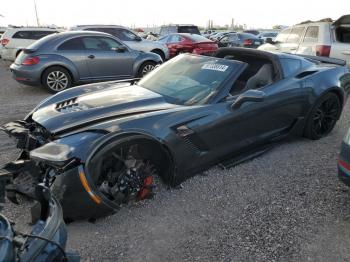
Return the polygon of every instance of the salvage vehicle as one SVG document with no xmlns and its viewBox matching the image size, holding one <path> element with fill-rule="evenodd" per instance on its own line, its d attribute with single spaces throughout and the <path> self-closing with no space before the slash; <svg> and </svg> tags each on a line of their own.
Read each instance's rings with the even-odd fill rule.
<svg viewBox="0 0 350 262">
<path fill-rule="evenodd" d="M 30 193 L 31 183 L 27 174 L 53 172 L 63 166 L 70 166 L 54 181 L 52 190 L 61 202 L 65 217 L 70 219 L 95 218 L 115 212 L 123 203 L 142 200 L 154 196 L 161 182 L 174 187 L 192 176 L 218 163 L 227 168 L 263 153 L 278 141 L 289 136 L 304 136 L 310 139 L 320 139 L 330 133 L 340 116 L 349 91 L 350 83 L 349 73 L 344 61 L 317 57 L 304 57 L 280 53 L 272 53 L 246 48 L 221 48 L 213 57 L 190 54 L 182 54 L 166 62 L 140 80 L 128 80 L 88 85 L 73 88 L 57 94 L 44 100 L 30 112 L 24 120 L 8 123 L 1 128 L 17 141 L 17 147 L 23 150 L 18 159 L 26 161 L 27 165 L 16 164 L 18 168 L 14 175 L 17 179 L 16 190 L 26 194 Z"/>
<path fill-rule="evenodd" d="M 306 21 L 283 30 L 278 34 L 275 40 L 268 40 L 267 43 L 259 47 L 259 49 L 267 51 L 272 51 L 285 52 L 295 54 L 314 55 L 341 59 L 346 61 L 349 68 L 350 64 L 350 15 L 344 15 L 334 22 L 330 19 L 323 19 L 319 21 Z"/>
<path fill-rule="evenodd" d="M 190 53 L 202 55 L 213 55 L 218 48 L 218 45 L 214 42 L 200 35 L 195 34 L 181 33 L 176 34 L 170 34 L 158 40 L 163 43 L 167 46 L 169 50 L 170 58 L 182 53 Z"/>
<path fill-rule="evenodd" d="M 70 30 L 80 31 L 83 30 L 102 32 L 110 34 L 116 37 L 132 49 L 145 52 L 152 52 L 160 55 L 163 61 L 169 59 L 169 53 L 167 47 L 163 44 L 156 41 L 147 40 L 142 38 L 135 33 L 129 29 L 125 27 L 117 25 L 80 25 L 70 28 Z"/>
<path fill-rule="evenodd" d="M 88 83 L 100 81 L 107 81 L 117 79 L 125 79 L 138 77 L 142 77 L 155 68 L 156 65 L 162 63 L 161 57 L 154 53 L 146 53 L 131 49 L 116 38 L 107 33 L 83 31 L 72 31 L 49 35 L 41 39 L 22 51 L 10 68 L 15 80 L 26 85 L 43 86 L 50 92 L 55 93 L 62 91 L 76 84 Z"/>
<path fill-rule="evenodd" d="M 73 252 L 66 252 L 65 248 L 67 240 L 67 230 L 63 218 L 62 210 L 59 202 L 51 193 L 49 189 L 49 185 L 54 178 L 47 173 L 43 178 L 43 183 L 38 184 L 35 189 L 35 199 L 40 203 L 38 211 L 31 219 L 37 218 L 30 233 L 20 232 L 15 229 L 15 224 L 7 219 L 4 215 L 0 214 L 0 261 L 12 262 L 19 261 L 23 262 L 36 261 L 65 261 L 76 262 L 80 261 L 80 256 Z M 12 201 L 18 204 L 16 196 L 11 186 L 14 165 L 9 164 L 6 169 L 0 169 L 0 212 L 2 208 L 1 204 L 5 203 L 5 199 L 6 195 Z"/>
</svg>

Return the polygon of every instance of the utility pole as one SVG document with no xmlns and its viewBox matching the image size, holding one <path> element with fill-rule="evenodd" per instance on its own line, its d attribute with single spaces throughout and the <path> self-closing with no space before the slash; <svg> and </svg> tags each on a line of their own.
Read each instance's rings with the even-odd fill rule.
<svg viewBox="0 0 350 262">
<path fill-rule="evenodd" d="M 34 2 L 35 11 L 37 23 L 38 28 L 40 26 L 39 21 L 38 15 L 37 11 L 36 2 L 37 1 L 33 0 Z"/>
</svg>

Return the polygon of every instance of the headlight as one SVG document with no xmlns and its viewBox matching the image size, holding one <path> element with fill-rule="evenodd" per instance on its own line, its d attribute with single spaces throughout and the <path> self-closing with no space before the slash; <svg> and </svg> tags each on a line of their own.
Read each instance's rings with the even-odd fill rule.
<svg viewBox="0 0 350 262">
<path fill-rule="evenodd" d="M 30 158 L 34 159 L 35 160 L 45 160 L 51 162 L 63 162 L 68 160 L 69 158 L 69 154 L 71 151 L 70 147 L 68 145 L 55 143 L 56 142 L 51 142 L 49 143 L 44 145 L 38 148 L 31 151 L 30 154 Z"/>
</svg>

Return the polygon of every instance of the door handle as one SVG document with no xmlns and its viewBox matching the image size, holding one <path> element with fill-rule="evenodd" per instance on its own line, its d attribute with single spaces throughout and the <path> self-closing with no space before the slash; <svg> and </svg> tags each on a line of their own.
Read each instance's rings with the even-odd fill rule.
<svg viewBox="0 0 350 262">
<path fill-rule="evenodd" d="M 345 55 L 350 55 L 350 51 L 342 51 L 341 53 Z"/>
<path fill-rule="evenodd" d="M 89 55 L 88 58 L 90 59 L 94 59 L 96 57 L 93 55 Z"/>
</svg>

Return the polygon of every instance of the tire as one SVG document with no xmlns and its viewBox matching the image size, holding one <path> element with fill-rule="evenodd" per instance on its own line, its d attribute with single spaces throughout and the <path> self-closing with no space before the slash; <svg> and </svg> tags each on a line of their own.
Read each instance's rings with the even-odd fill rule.
<svg viewBox="0 0 350 262">
<path fill-rule="evenodd" d="M 155 62 L 151 61 L 146 61 L 148 62 L 144 62 L 140 67 L 138 73 L 138 77 L 141 78 L 147 74 L 155 68 L 156 64 Z"/>
<path fill-rule="evenodd" d="M 333 93 L 327 93 L 318 100 L 311 111 L 307 119 L 304 131 L 304 137 L 313 140 L 317 140 L 328 135 L 333 129 L 336 123 L 340 116 L 342 109 L 341 101 L 337 95 Z"/>
<path fill-rule="evenodd" d="M 72 78 L 69 72 L 64 68 L 60 66 L 54 66 L 45 70 L 42 76 L 41 80 L 43 85 L 49 92 L 53 93 L 57 93 L 61 91 L 65 90 L 71 87 L 72 85 Z"/>
<path fill-rule="evenodd" d="M 109 149 L 95 160 L 91 160 L 94 162 L 94 174 L 98 174 L 97 178 L 95 182 L 95 186 L 99 191 L 102 194 L 112 202 L 117 205 L 125 203 L 152 198 L 157 192 L 161 184 L 157 166 L 153 162 L 151 158 L 142 147 L 139 143 L 127 142 L 119 144 L 121 145 Z"/>
<path fill-rule="evenodd" d="M 157 54 L 162 58 L 163 62 L 165 61 L 165 54 L 160 50 L 154 50 L 150 52 Z"/>
</svg>

